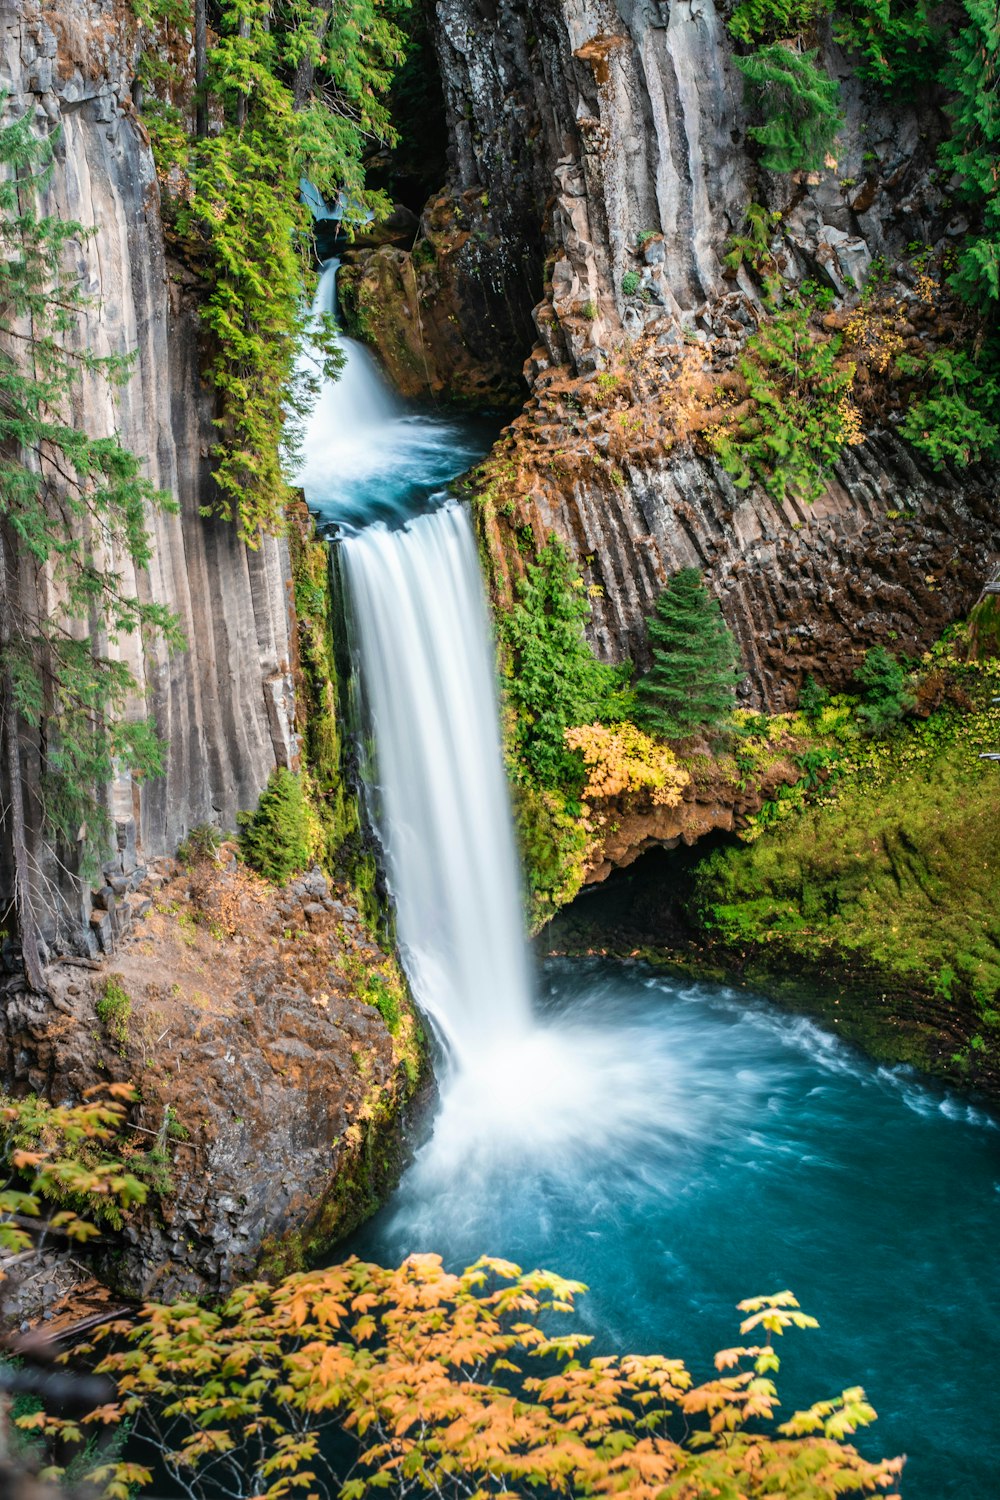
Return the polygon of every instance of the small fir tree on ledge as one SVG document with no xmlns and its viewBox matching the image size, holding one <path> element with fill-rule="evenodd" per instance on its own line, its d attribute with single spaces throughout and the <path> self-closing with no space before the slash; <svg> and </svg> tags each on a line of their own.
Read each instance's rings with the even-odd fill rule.
<svg viewBox="0 0 1000 1500">
<path fill-rule="evenodd" d="M 734 707 L 736 683 L 740 680 L 739 657 L 734 637 L 726 625 L 718 603 L 703 585 L 698 570 L 692 567 L 679 571 L 657 599 L 655 614 L 648 618 L 648 631 L 653 650 L 653 665 L 637 685 L 638 721 L 644 729 L 667 739 L 676 739 L 703 729 L 715 728 L 725 721 Z"/>
</svg>

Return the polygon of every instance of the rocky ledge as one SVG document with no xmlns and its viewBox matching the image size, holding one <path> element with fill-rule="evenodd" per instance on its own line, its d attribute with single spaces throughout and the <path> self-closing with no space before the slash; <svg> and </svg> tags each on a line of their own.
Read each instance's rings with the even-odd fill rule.
<svg viewBox="0 0 1000 1500">
<path fill-rule="evenodd" d="M 18 978 L 8 981 L 0 1039 L 0 1078 L 8 1094 L 34 1091 L 56 1102 L 73 1101 L 101 1082 L 130 1082 L 139 1095 L 130 1112 L 123 1153 L 154 1190 L 143 1212 L 131 1216 L 105 1256 L 105 1272 L 124 1294 L 162 1298 L 217 1294 L 266 1259 L 278 1270 L 302 1265 L 371 1212 L 398 1168 L 401 1114 L 421 1075 L 423 1038 L 398 967 L 367 931 L 348 891 L 332 887 L 318 869 L 280 890 L 245 871 L 224 844 L 221 857 L 184 866 L 172 860 L 158 861 L 132 899 L 132 921 L 113 954 L 100 962 L 78 959 L 51 965 L 49 996 L 30 994 Z"/>
</svg>

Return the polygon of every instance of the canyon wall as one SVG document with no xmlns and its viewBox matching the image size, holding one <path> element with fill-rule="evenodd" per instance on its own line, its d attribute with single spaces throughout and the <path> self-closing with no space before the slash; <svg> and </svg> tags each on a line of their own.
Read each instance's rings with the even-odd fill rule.
<svg viewBox="0 0 1000 1500">
<path fill-rule="evenodd" d="M 92 436 L 116 430 L 124 446 L 144 458 L 146 475 L 178 503 L 176 512 L 150 515 L 153 559 L 148 574 L 131 579 L 128 560 L 107 558 L 144 599 L 161 603 L 178 616 L 188 644 L 175 652 L 127 638 L 101 646 L 127 658 L 141 687 L 135 714 L 152 716 L 166 744 L 166 775 L 141 787 L 122 776 L 109 791 L 119 848 L 106 873 L 126 877 L 149 857 L 172 851 L 190 827 L 209 821 L 233 828 L 237 811 L 253 805 L 274 764 L 290 764 L 297 756 L 291 676 L 290 572 L 286 545 L 268 537 L 253 551 L 238 540 L 234 525 L 201 515 L 212 499 L 209 452 L 214 439 L 212 399 L 199 371 L 197 311 L 180 278 L 171 279 L 160 218 L 158 187 L 149 142 L 132 100 L 136 27 L 128 9 L 109 0 L 80 0 L 70 8 L 0 0 L 0 77 L 8 117 L 30 116 L 38 134 L 54 140 L 55 168 L 40 200 L 41 211 L 84 226 L 74 254 L 94 304 L 80 331 L 80 343 L 98 354 L 134 355 L 132 376 L 113 396 L 97 377 L 82 378 L 73 419 Z M 89 922 L 89 900 L 45 853 L 35 827 L 33 831 L 48 895 L 41 911 L 50 937 L 68 938 Z M 41 608 L 52 608 L 58 597 L 50 578 L 37 579 L 25 567 L 20 586 L 39 593 Z M 39 773 L 37 746 L 23 744 L 29 818 L 36 809 L 31 790 Z"/>
<path fill-rule="evenodd" d="M 999 549 L 996 474 L 936 472 L 896 435 L 891 418 L 866 424 L 867 442 L 845 450 L 817 504 L 778 503 L 758 485 L 739 491 L 704 445 L 657 430 L 656 374 L 630 416 L 632 435 L 608 458 L 614 404 L 587 398 L 635 349 L 671 389 L 688 350 L 699 352 L 709 373 L 725 371 L 761 315 L 758 291 L 744 268 L 726 267 L 723 255 L 751 200 L 780 215 L 774 246 L 786 284 L 813 278 L 841 299 L 879 256 L 894 264 L 909 244 L 954 244 L 968 226 L 948 207 L 934 157 L 942 122 L 932 99 L 912 108 L 892 106 L 863 84 L 828 35 L 821 36 L 825 64 L 840 83 L 845 122 L 824 171 L 781 176 L 761 170 L 746 134 L 749 117 L 722 12 L 709 0 L 598 0 L 544 5 L 535 0 L 437 0 L 436 35 L 448 112 L 453 189 L 471 195 L 482 190 L 495 229 L 519 268 L 545 257 L 532 311 L 538 339 L 525 364 L 529 403 L 495 454 L 516 481 L 501 488 L 503 504 L 481 506 L 482 528 L 501 601 L 530 534 L 535 545 L 553 531 L 572 548 L 594 597 L 592 640 L 602 658 L 643 657 L 644 618 L 670 573 L 690 563 L 704 570 L 741 645 L 747 700 L 776 709 L 790 705 L 809 670 L 835 686 L 847 681 L 865 648 L 881 643 L 916 652 L 971 606 Z M 526 292 L 521 274 L 502 289 L 508 301 Z M 902 281 L 898 295 L 916 305 L 914 288 Z"/>
</svg>

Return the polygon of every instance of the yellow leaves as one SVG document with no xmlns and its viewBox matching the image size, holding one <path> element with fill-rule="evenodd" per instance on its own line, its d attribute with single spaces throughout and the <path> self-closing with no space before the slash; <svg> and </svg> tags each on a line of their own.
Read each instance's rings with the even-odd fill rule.
<svg viewBox="0 0 1000 1500">
<path fill-rule="evenodd" d="M 180 1417 L 190 1425 L 178 1456 L 198 1492 L 198 1468 L 251 1443 L 266 1500 L 333 1489 L 351 1500 L 385 1489 L 392 1493 L 627 1495 L 633 1500 L 654 1500 L 665 1492 L 689 1500 L 695 1495 L 769 1493 L 796 1500 L 830 1500 L 847 1490 L 869 1495 L 899 1467 L 869 1464 L 839 1440 L 873 1416 L 859 1388 L 797 1415 L 776 1435 L 771 1426 L 777 1395 L 767 1373 L 776 1359 L 769 1345 L 723 1350 L 715 1363 L 733 1372 L 695 1387 L 683 1361 L 659 1356 L 607 1356 L 576 1362 L 587 1335 L 553 1335 L 537 1321 L 571 1305 L 581 1286 L 544 1271 L 523 1272 L 510 1262 L 484 1259 L 458 1277 L 446 1271 L 437 1256 L 419 1256 L 392 1270 L 350 1261 L 344 1266 L 293 1276 L 280 1286 L 241 1288 L 214 1312 L 188 1305 L 148 1306 L 99 1366 L 118 1380 L 122 1403 L 93 1414 L 92 1422 L 130 1414 L 135 1390 L 167 1420 Z M 749 1321 L 812 1324 L 789 1292 L 742 1303 Z M 331 1474 L 326 1453 L 343 1454 L 344 1438 L 331 1445 L 322 1434 L 333 1423 L 357 1442 L 357 1460 L 347 1483 Z M 538 1375 L 524 1376 L 532 1358 L 545 1361 Z"/>
<path fill-rule="evenodd" d="M 580 752 L 589 774 L 583 795 L 594 800 L 611 798 L 630 792 L 651 791 L 654 804 L 673 807 L 680 803 L 683 789 L 690 780 L 689 774 L 679 766 L 669 748 L 653 739 L 628 720 L 613 727 L 598 723 L 566 729 L 563 736 L 567 747 Z"/>
</svg>

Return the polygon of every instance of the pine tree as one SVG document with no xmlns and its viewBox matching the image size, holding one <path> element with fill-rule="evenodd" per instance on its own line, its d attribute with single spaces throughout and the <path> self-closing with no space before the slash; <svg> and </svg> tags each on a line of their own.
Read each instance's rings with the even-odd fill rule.
<svg viewBox="0 0 1000 1500">
<path fill-rule="evenodd" d="M 815 51 L 802 52 L 780 42 L 759 47 L 746 56 L 735 58 L 736 65 L 747 80 L 750 96 L 765 118 L 764 125 L 748 127 L 747 134 L 763 147 L 762 165 L 774 172 L 811 171 L 822 169 L 833 145 L 842 118 L 837 106 L 839 87 L 817 64 Z"/>
<path fill-rule="evenodd" d="M 20 776 L 23 731 L 36 733 L 42 776 L 31 788 L 41 808 L 44 832 L 76 867 L 85 869 L 106 842 L 110 824 L 99 798 L 118 768 L 154 775 L 160 768 L 161 748 L 149 721 L 128 714 L 137 685 L 128 666 L 109 650 L 118 638 L 139 632 L 158 634 L 179 645 L 178 624 L 162 605 L 142 601 L 126 587 L 124 569 L 143 569 L 151 556 L 145 522 L 148 506 L 166 502 L 140 473 L 140 462 L 112 436 L 94 437 L 72 423 L 72 401 L 82 374 L 97 375 L 117 385 L 128 377 L 129 359 L 97 356 L 79 346 L 80 321 L 89 303 L 78 275 L 65 269 L 64 250 L 88 237 L 82 226 L 38 215 L 35 197 L 47 180 L 52 148 L 33 134 L 29 115 L 0 127 L 0 709 L 9 818 L 4 820 L 14 871 L 14 896 L 28 978 L 38 988 L 41 975 L 33 890 L 35 883 Z"/>
<path fill-rule="evenodd" d="M 735 686 L 740 678 L 736 643 L 722 616 L 720 606 L 703 585 L 698 569 L 686 568 L 677 573 L 657 600 L 655 614 L 648 619 L 648 631 L 653 650 L 653 665 L 637 685 L 638 721 L 644 729 L 671 740 L 721 724 L 733 709 Z"/>
</svg>

